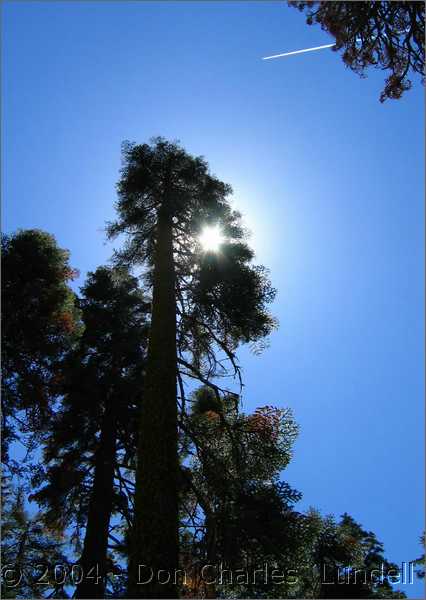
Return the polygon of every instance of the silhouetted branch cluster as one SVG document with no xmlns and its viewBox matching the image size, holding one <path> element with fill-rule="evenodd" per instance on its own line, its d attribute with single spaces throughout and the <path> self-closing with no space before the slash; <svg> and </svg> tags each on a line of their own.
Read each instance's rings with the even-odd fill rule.
<svg viewBox="0 0 426 600">
<path fill-rule="evenodd" d="M 383 103 L 387 98 L 399 99 L 403 93 L 411 88 L 412 83 L 409 77 L 410 72 L 420 75 L 423 83 L 425 74 L 425 3 L 420 1 L 395 2 L 391 1 L 367 2 L 344 2 L 316 1 L 310 2 L 290 1 L 289 5 L 306 12 L 308 25 L 318 24 L 335 38 L 336 44 L 334 50 L 342 50 L 342 58 L 346 66 L 362 76 L 369 67 L 373 66 L 390 72 L 379 100 Z"/>
</svg>

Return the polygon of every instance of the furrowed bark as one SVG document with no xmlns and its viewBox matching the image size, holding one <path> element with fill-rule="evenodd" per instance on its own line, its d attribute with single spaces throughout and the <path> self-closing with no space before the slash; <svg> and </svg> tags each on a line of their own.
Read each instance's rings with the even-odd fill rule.
<svg viewBox="0 0 426 600">
<path fill-rule="evenodd" d="M 90 501 L 86 531 L 82 555 L 79 563 L 82 569 L 82 579 L 76 589 L 75 598 L 105 598 L 105 582 L 107 566 L 107 550 L 110 518 L 112 510 L 117 427 L 117 412 L 114 398 L 108 398 L 103 419 L 99 446 L 96 456 L 93 490 Z"/>
<path fill-rule="evenodd" d="M 177 372 L 176 345 L 176 309 L 172 225 L 171 218 L 163 206 L 159 214 L 153 278 L 153 303 L 144 394 L 141 410 L 140 429 L 136 480 L 135 513 L 132 537 L 132 549 L 129 564 L 129 575 L 128 598 L 177 598 L 175 576 L 178 566 L 178 509 L 177 402 L 176 376 Z"/>
</svg>

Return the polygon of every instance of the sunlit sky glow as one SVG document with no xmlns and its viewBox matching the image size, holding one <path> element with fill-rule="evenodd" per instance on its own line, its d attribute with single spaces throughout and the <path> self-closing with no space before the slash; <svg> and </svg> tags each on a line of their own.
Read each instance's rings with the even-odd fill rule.
<svg viewBox="0 0 426 600">
<path fill-rule="evenodd" d="M 223 243 L 224 239 L 220 225 L 215 225 L 213 226 L 205 226 L 202 231 L 199 237 L 199 241 L 203 250 L 206 252 L 217 252 L 220 248 L 221 244 Z"/>
</svg>

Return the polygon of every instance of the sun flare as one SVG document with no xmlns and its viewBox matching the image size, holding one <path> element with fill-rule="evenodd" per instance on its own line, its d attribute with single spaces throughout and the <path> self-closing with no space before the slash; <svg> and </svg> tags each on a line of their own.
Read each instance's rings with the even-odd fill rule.
<svg viewBox="0 0 426 600">
<path fill-rule="evenodd" d="M 205 226 L 202 231 L 199 237 L 199 241 L 203 250 L 206 252 L 217 252 L 224 240 L 219 224 L 214 226 Z"/>
</svg>

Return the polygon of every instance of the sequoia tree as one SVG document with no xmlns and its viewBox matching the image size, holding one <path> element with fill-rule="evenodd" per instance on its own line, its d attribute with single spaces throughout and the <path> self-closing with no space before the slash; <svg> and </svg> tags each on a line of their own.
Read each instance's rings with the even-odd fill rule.
<svg viewBox="0 0 426 600">
<path fill-rule="evenodd" d="M 239 213 L 231 209 L 228 199 L 232 189 L 210 173 L 204 158 L 190 156 L 177 144 L 158 138 L 149 145 L 125 144 L 123 153 L 124 163 L 118 187 L 117 221 L 109 225 L 110 237 L 123 233 L 127 236 L 123 250 L 116 254 L 116 261 L 144 267 L 147 283 L 152 287 L 152 311 L 143 402 L 141 408 L 137 468 L 133 541 L 129 567 L 129 597 L 177 597 L 177 586 L 174 578 L 178 565 L 178 490 L 179 482 L 177 377 L 182 401 L 184 394 L 178 366 L 187 374 L 207 381 L 225 369 L 225 359 L 238 372 L 235 350 L 239 342 L 256 342 L 268 334 L 274 324 L 265 306 L 274 296 L 264 269 L 249 264 L 254 255 L 245 243 Z M 198 238 L 206 226 L 221 228 L 223 240 L 217 253 L 203 252 Z M 139 565 L 146 565 L 141 571 L 141 576 L 148 579 L 152 568 L 153 580 L 143 585 L 138 584 Z M 162 578 L 161 584 L 157 578 L 158 572 Z"/>
<path fill-rule="evenodd" d="M 412 83 L 408 77 L 411 72 L 419 75 L 424 83 L 425 55 L 425 3 L 421 1 L 371 1 L 342 2 L 328 1 L 298 1 L 288 1 L 289 5 L 307 12 L 307 23 L 311 25 L 317 23 L 335 38 L 335 50 L 343 50 L 342 58 L 346 66 L 362 76 L 370 66 L 390 71 L 380 98 L 381 103 L 388 98 L 399 99 L 406 90 L 411 89 Z"/>
</svg>

